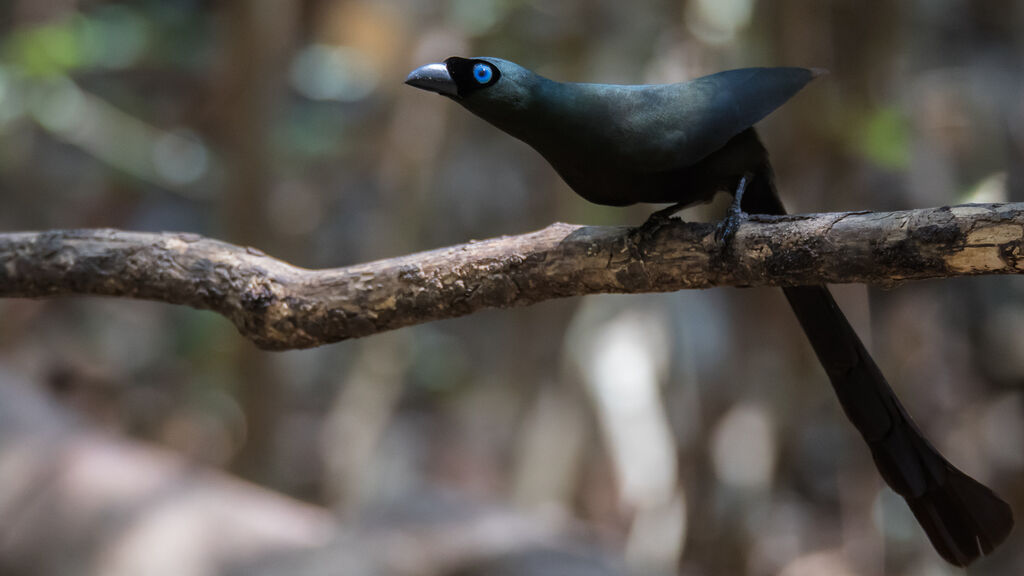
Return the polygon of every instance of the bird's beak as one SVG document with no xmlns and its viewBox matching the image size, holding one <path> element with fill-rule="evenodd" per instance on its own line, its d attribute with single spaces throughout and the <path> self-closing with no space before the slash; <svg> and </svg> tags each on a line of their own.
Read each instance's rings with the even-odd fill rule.
<svg viewBox="0 0 1024 576">
<path fill-rule="evenodd" d="M 436 63 L 423 66 L 412 71 L 405 80 L 405 84 L 444 95 L 454 97 L 458 95 L 457 87 L 455 82 L 451 77 L 445 64 L 441 63 Z"/>
</svg>

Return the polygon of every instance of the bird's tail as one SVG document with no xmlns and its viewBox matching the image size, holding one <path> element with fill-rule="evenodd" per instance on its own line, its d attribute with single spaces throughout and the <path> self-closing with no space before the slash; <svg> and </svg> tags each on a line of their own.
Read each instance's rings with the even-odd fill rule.
<svg viewBox="0 0 1024 576">
<path fill-rule="evenodd" d="M 828 291 L 824 286 L 784 288 L 784 292 L 830 379 L 845 413 L 867 442 L 879 472 L 887 484 L 905 499 L 935 548 L 948 562 L 964 567 L 983 554 L 988 554 L 1005 539 L 1014 524 L 1009 506 L 989 489 L 955 468 L 924 437 L 906 411 Z"/>
<path fill-rule="evenodd" d="M 947 561 L 958 566 L 965 566 L 984 554 L 988 554 L 1006 538 L 1013 525 L 1011 507 L 988 488 L 964 474 L 948 462 L 924 437 L 906 411 L 825 286 L 784 287 L 785 294 L 815 352 L 827 374 L 847 416 L 867 442 L 878 470 L 887 484 L 905 499 L 936 550 Z M 743 208 L 750 213 L 785 214 L 785 210 L 776 192 L 770 165 L 763 172 L 754 176 L 743 199 Z"/>
</svg>

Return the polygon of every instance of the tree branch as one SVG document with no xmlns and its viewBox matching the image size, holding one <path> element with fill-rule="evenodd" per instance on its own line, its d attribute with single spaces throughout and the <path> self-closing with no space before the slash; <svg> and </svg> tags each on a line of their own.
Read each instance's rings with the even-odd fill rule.
<svg viewBox="0 0 1024 576">
<path fill-rule="evenodd" d="M 860 282 L 892 286 L 907 280 L 985 274 L 1015 274 L 1024 271 L 1021 248 L 1024 237 L 1024 204 L 983 204 L 883 213 L 856 212 L 769 217 L 755 216 L 740 226 L 729 249 L 723 251 L 712 224 L 672 222 L 646 227 L 588 227 L 557 223 L 530 234 L 498 238 L 343 268 L 314 271 L 295 267 L 254 250 L 188 234 L 82 230 L 0 234 L 0 297 L 39 297 L 86 294 L 149 299 L 213 310 L 232 320 L 244 336 L 267 349 L 306 348 L 429 321 L 466 315 L 485 308 L 522 306 L 549 299 L 593 293 L 660 292 L 720 286 L 795 285 Z"/>
</svg>

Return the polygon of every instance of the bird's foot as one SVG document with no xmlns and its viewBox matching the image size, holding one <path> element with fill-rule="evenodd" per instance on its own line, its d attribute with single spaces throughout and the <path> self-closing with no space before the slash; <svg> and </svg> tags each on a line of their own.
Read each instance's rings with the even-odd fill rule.
<svg viewBox="0 0 1024 576">
<path fill-rule="evenodd" d="M 742 199 L 748 185 L 753 176 L 747 172 L 740 180 L 737 186 L 732 203 L 731 203 L 726 216 L 720 221 L 716 227 L 715 236 L 716 241 L 727 251 L 730 247 L 733 239 L 739 226 L 748 219 L 748 214 L 743 211 L 742 206 Z"/>
<path fill-rule="evenodd" d="M 666 208 L 658 210 L 650 215 L 641 228 L 647 230 L 651 230 L 659 228 L 669 222 L 675 214 L 685 207 L 686 203 L 676 203 Z"/>
</svg>

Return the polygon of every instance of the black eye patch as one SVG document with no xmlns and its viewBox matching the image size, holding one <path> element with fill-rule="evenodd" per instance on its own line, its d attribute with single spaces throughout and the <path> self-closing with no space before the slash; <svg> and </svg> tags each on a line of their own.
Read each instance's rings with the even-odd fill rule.
<svg viewBox="0 0 1024 576">
<path fill-rule="evenodd" d="M 497 67 L 487 61 L 462 58 L 458 57 L 450 57 L 443 62 L 456 85 L 459 97 L 463 97 L 475 91 L 492 85 L 500 79 L 501 74 Z"/>
</svg>

